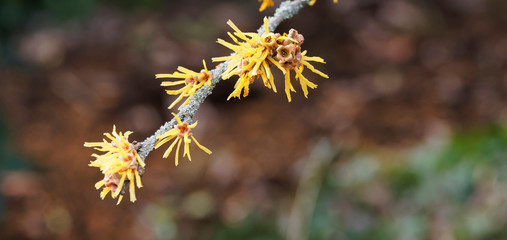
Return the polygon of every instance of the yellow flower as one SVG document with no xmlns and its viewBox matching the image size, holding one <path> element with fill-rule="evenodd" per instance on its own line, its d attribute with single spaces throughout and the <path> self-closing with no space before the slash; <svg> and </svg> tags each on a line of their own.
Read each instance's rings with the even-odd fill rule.
<svg viewBox="0 0 507 240">
<path fill-rule="evenodd" d="M 302 75 L 305 66 L 314 72 L 328 79 L 327 75 L 315 69 L 309 62 L 310 61 L 325 63 L 324 60 L 318 57 L 307 57 L 305 52 L 301 52 L 301 45 L 305 38 L 295 30 L 291 29 L 288 34 L 283 35 L 270 33 L 268 27 L 268 19 L 264 17 L 264 27 L 265 32 L 261 37 L 256 33 L 244 33 L 237 28 L 230 20 L 226 23 L 234 29 L 234 34 L 228 33 L 231 38 L 236 44 L 229 43 L 219 38 L 218 43 L 234 51 L 236 54 L 228 56 L 212 58 L 213 61 L 229 61 L 226 69 L 222 75 L 222 79 L 227 79 L 234 75 L 240 76 L 234 87 L 234 91 L 229 95 L 228 100 L 232 97 L 236 97 L 240 98 L 242 91 L 245 98 L 249 93 L 249 85 L 254 82 L 257 78 L 261 77 L 266 87 L 271 88 L 277 93 L 273 75 L 270 69 L 273 64 L 285 74 L 285 90 L 289 103 L 291 99 L 290 91 L 296 92 L 290 80 L 290 70 L 295 70 L 296 74 L 295 79 L 300 82 L 305 97 L 308 97 L 308 87 L 313 88 L 318 87 Z"/>
<path fill-rule="evenodd" d="M 268 27 L 268 20 L 265 16 L 264 21 L 265 32 L 261 37 L 256 33 L 247 32 L 247 33 L 242 32 L 230 19 L 227 23 L 230 27 L 234 29 L 234 34 L 227 33 L 236 44 L 232 44 L 220 39 L 217 40 L 218 43 L 234 51 L 235 55 L 211 58 L 213 62 L 230 60 L 226 70 L 222 75 L 222 79 L 227 79 L 234 75 L 238 75 L 239 78 L 235 85 L 235 89 L 228 98 L 228 100 L 232 97 L 236 97 L 240 98 L 242 91 L 245 98 L 249 93 L 249 86 L 257 77 L 262 77 L 265 87 L 272 88 L 275 93 L 277 88 L 274 83 L 274 79 L 270 69 L 270 62 L 276 61 L 270 56 L 276 47 L 278 40 L 286 39 L 286 37 L 282 37 L 278 34 L 270 33 Z M 240 42 L 238 38 L 243 41 L 245 42 Z"/>
<path fill-rule="evenodd" d="M 156 74 L 156 78 L 171 78 L 182 79 L 184 80 L 168 81 L 163 81 L 160 86 L 174 86 L 182 84 L 185 84 L 185 86 L 177 90 L 166 90 L 166 93 L 172 95 L 176 95 L 180 94 L 178 98 L 169 106 L 169 110 L 170 109 L 185 97 L 187 97 L 187 100 L 181 106 L 188 104 L 191 96 L 201 87 L 205 84 L 210 85 L 211 83 L 212 76 L 207 69 L 205 61 L 203 60 L 204 69 L 198 73 L 188 69 L 180 66 L 176 69 L 180 72 L 175 72 L 172 74 Z"/>
<path fill-rule="evenodd" d="M 175 145 L 177 145 L 175 159 L 175 164 L 177 167 L 178 163 L 179 155 L 179 151 L 182 140 L 184 143 L 184 150 L 183 157 L 187 156 L 191 162 L 191 158 L 189 149 L 189 145 L 193 140 L 197 146 L 205 152 L 211 154 L 212 152 L 204 146 L 200 145 L 198 141 L 194 138 L 191 132 L 191 129 L 195 128 L 197 124 L 197 120 L 194 124 L 190 125 L 186 122 L 182 122 L 176 114 L 172 113 L 175 117 L 178 124 L 175 125 L 174 128 L 161 135 L 157 137 L 158 140 L 155 145 L 155 150 L 161 146 L 165 143 L 175 138 L 176 138 L 170 146 L 165 152 L 163 156 L 164 158 L 168 157 Z"/>
<path fill-rule="evenodd" d="M 325 78 L 329 78 L 327 75 L 318 70 L 311 64 L 308 62 L 310 61 L 322 63 L 326 63 L 323 59 L 319 57 L 306 57 L 306 51 L 301 53 L 301 60 L 297 64 L 297 66 L 287 68 L 286 66 L 279 64 L 275 64 L 283 73 L 285 76 L 285 92 L 287 96 L 289 102 L 291 102 L 291 97 L 290 92 L 296 92 L 291 83 L 290 72 L 292 68 L 296 74 L 295 79 L 299 81 L 304 94 L 305 98 L 308 98 L 308 92 L 307 88 L 309 87 L 313 89 L 317 87 L 317 85 L 311 82 L 305 77 L 302 75 L 303 69 L 304 71 L 305 66 L 313 72 Z"/>
<path fill-rule="evenodd" d="M 292 40 L 290 41 L 285 40 L 281 42 L 276 50 L 277 51 L 276 58 L 279 62 L 272 62 L 276 67 L 282 71 L 285 77 L 285 92 L 290 103 L 291 101 L 290 91 L 295 92 L 290 79 L 290 70 L 294 70 L 296 74 L 295 79 L 299 81 L 305 97 L 308 98 L 308 87 L 313 89 L 317 87 L 317 85 L 311 82 L 305 77 L 302 74 L 305 66 L 315 73 L 325 78 L 329 76 L 314 68 L 315 67 L 309 63 L 309 61 L 325 63 L 323 59 L 319 57 L 310 57 L 306 56 L 306 51 L 301 52 L 301 45 L 305 38 L 295 30 L 291 29 L 288 34 L 283 35 Z"/>
<path fill-rule="evenodd" d="M 260 12 L 264 11 L 267 7 L 275 5 L 274 4 L 272 0 L 257 0 L 260 2 L 262 1 L 262 3 L 259 10 Z M 308 4 L 309 6 L 313 6 L 315 4 L 316 0 L 311 0 Z M 338 3 L 338 0 L 333 0 L 334 3 Z"/>
<path fill-rule="evenodd" d="M 260 12 L 264 11 L 267 7 L 275 5 L 274 4 L 272 0 L 260 0 L 258 1 L 260 2 L 262 1 L 262 3 L 259 10 Z"/>
<path fill-rule="evenodd" d="M 316 0 L 311 0 L 309 3 L 310 6 L 313 6 L 315 4 Z M 338 3 L 338 0 L 333 0 L 334 3 Z"/>
<path fill-rule="evenodd" d="M 105 153 L 101 155 L 95 154 L 91 155 L 97 159 L 94 161 L 90 162 L 89 166 L 94 167 L 98 167 L 104 175 L 104 179 L 95 184 L 96 189 L 104 187 L 100 195 L 102 199 L 111 191 L 112 198 L 119 197 L 117 204 L 121 202 L 124 194 L 122 190 L 125 181 L 129 181 L 130 201 L 134 202 L 136 201 L 135 190 L 135 186 L 141 189 L 142 185 L 141 180 L 138 170 L 140 168 L 144 168 L 145 164 L 138 154 L 134 145 L 128 141 L 128 137 L 132 132 L 128 131 L 124 134 L 121 132 L 117 133 L 115 125 L 113 127 L 112 135 L 108 133 L 103 134 L 110 140 L 110 142 L 104 139 L 103 142 L 85 142 L 84 147 L 93 147 L 94 149 Z"/>
</svg>

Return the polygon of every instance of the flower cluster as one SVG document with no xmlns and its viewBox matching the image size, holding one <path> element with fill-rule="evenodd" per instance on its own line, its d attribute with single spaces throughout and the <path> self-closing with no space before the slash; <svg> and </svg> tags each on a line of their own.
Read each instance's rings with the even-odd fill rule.
<svg viewBox="0 0 507 240">
<path fill-rule="evenodd" d="M 313 6 L 315 4 L 316 0 L 311 0 L 308 4 L 311 6 Z M 333 0 L 334 3 L 338 3 L 338 0 Z"/>
<path fill-rule="evenodd" d="M 272 0 L 259 0 L 260 3 L 262 1 L 261 5 L 259 9 L 260 12 L 264 11 L 267 7 L 275 5 L 274 4 Z M 313 6 L 315 4 L 316 0 L 311 0 L 308 4 L 311 6 Z M 334 3 L 338 3 L 338 0 L 333 0 Z"/>
<path fill-rule="evenodd" d="M 272 0 L 259 0 L 260 3 L 262 1 L 261 5 L 259 9 L 260 12 L 264 11 L 267 7 L 272 6 L 274 6 L 274 4 Z"/>
<path fill-rule="evenodd" d="M 188 104 L 191 96 L 201 87 L 205 84 L 210 85 L 212 77 L 207 68 L 205 61 L 203 60 L 204 69 L 198 73 L 188 69 L 180 66 L 176 69 L 180 72 L 175 72 L 172 74 L 156 74 L 156 78 L 172 78 L 181 79 L 183 80 L 171 81 L 163 81 L 160 86 L 174 86 L 184 84 L 184 86 L 177 90 L 166 90 L 166 93 L 172 95 L 180 95 L 169 107 L 170 109 L 185 97 L 187 97 L 187 100 L 181 106 Z"/>
<path fill-rule="evenodd" d="M 225 61 L 229 60 L 226 71 L 222 75 L 222 79 L 227 79 L 234 75 L 238 75 L 239 78 L 235 85 L 234 90 L 229 96 L 228 100 L 232 97 L 236 97 L 240 98 L 242 92 L 245 98 L 249 93 L 249 85 L 259 78 L 262 78 L 265 86 L 272 89 L 276 93 L 276 88 L 273 75 L 270 69 L 272 65 L 276 66 L 285 76 L 285 90 L 289 103 L 291 99 L 290 91 L 296 92 L 291 82 L 290 71 L 294 70 L 296 74 L 294 79 L 299 81 L 306 98 L 308 93 L 307 87 L 314 88 L 318 86 L 310 81 L 301 74 L 305 67 L 327 79 L 327 75 L 315 69 L 309 62 L 311 61 L 316 62 L 325 63 L 323 59 L 319 57 L 310 57 L 306 56 L 306 51 L 301 52 L 301 45 L 305 38 L 295 30 L 291 29 L 288 34 L 281 35 L 269 32 L 268 25 L 268 19 L 264 17 L 264 23 L 265 33 L 261 35 L 254 33 L 245 33 L 240 30 L 230 20 L 226 23 L 234 30 L 233 34 L 227 33 L 235 43 L 235 45 L 218 38 L 218 43 L 234 51 L 236 54 L 228 56 L 212 58 L 213 61 Z"/>
<path fill-rule="evenodd" d="M 128 131 L 124 134 L 121 132 L 117 133 L 115 125 L 111 134 L 107 133 L 103 134 L 110 140 L 103 139 L 103 142 L 85 142 L 84 147 L 93 147 L 94 149 L 105 153 L 101 155 L 95 154 L 91 155 L 97 159 L 88 165 L 92 167 L 98 167 L 104 175 L 104 179 L 95 184 L 96 189 L 104 187 L 100 195 L 102 199 L 110 192 L 113 199 L 119 196 L 117 204 L 121 202 L 125 191 L 123 188 L 125 183 L 128 182 L 131 202 L 136 202 L 135 190 L 135 186 L 141 189 L 142 185 L 139 172 L 144 169 L 145 164 L 138 154 L 135 145 L 128 141 L 128 137 L 132 132 Z"/>
<path fill-rule="evenodd" d="M 175 163 L 176 167 L 179 163 L 179 151 L 182 141 L 184 142 L 184 150 L 183 157 L 187 156 L 191 162 L 190 149 L 189 144 L 194 141 L 196 145 L 206 153 L 211 154 L 212 152 L 208 149 L 200 144 L 194 137 L 191 132 L 191 129 L 195 128 L 197 124 L 197 120 L 194 124 L 189 125 L 187 122 L 182 122 L 180 118 L 176 114 L 172 113 L 177 121 L 177 123 L 172 129 L 157 137 L 158 140 L 155 145 L 155 150 L 167 142 L 175 138 L 175 139 L 170 146 L 165 152 L 163 156 L 166 159 L 176 145 Z"/>
</svg>

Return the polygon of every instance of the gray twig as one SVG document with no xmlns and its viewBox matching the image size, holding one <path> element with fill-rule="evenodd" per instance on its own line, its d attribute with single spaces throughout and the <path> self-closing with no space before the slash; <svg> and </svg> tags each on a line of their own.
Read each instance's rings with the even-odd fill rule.
<svg viewBox="0 0 507 240">
<path fill-rule="evenodd" d="M 196 92 L 191 98 L 188 104 L 181 107 L 181 108 L 177 115 L 183 121 L 190 123 L 195 114 L 207 96 L 209 96 L 216 85 L 221 79 L 221 75 L 226 69 L 228 61 L 227 61 L 220 64 L 214 69 L 210 71 L 212 75 L 211 85 L 209 86 L 205 85 L 198 90 Z M 310 0 L 299 0 L 289 1 L 289 0 L 281 3 L 279 7 L 276 10 L 273 16 L 268 18 L 269 20 L 269 25 L 268 27 L 271 32 L 284 20 L 291 18 L 299 12 L 303 7 L 307 5 Z M 154 134 L 140 143 L 141 146 L 138 153 L 142 159 L 146 159 L 148 155 L 154 148 L 156 141 L 156 137 L 161 135 L 172 128 L 176 123 L 176 119 L 173 118 L 160 127 Z M 260 36 L 264 33 L 264 28 L 262 25 L 257 31 Z"/>
</svg>

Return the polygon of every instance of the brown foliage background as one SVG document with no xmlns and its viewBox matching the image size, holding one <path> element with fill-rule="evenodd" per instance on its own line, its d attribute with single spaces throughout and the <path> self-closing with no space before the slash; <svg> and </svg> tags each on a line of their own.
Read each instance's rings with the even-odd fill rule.
<svg viewBox="0 0 507 240">
<path fill-rule="evenodd" d="M 320 86 L 305 99 L 297 83 L 292 103 L 288 103 L 282 91 L 282 77 L 277 75 L 279 94 L 275 93 L 254 82 L 250 96 L 241 100 L 224 100 L 232 90 L 234 78 L 220 83 L 213 94 L 202 106 L 195 119 L 200 121 L 195 137 L 214 152 L 210 157 L 194 148 L 192 162 L 184 161 L 176 168 L 172 159 L 161 159 L 162 150 L 149 154 L 143 188 L 137 191 L 138 200 L 135 204 L 125 201 L 118 206 L 109 197 L 102 201 L 93 186 L 101 177 L 97 170 L 87 167 L 92 150 L 83 147 L 83 141 L 100 141 L 103 132 L 110 132 L 114 123 L 122 131 L 133 130 L 132 140 L 142 140 L 153 133 L 171 115 L 167 107 L 171 101 L 154 77 L 155 73 L 171 73 L 180 65 L 197 71 L 203 58 L 212 66 L 210 58 L 229 54 L 227 49 L 215 43 L 217 37 L 227 39 L 226 32 L 230 30 L 225 23 L 229 18 L 244 31 L 254 31 L 261 25 L 264 14 L 272 14 L 274 7 L 258 14 L 258 1 L 147 1 L 146 5 L 113 1 L 92 2 L 74 16 L 59 17 L 43 0 L 17 22 L 4 21 L 2 42 L 3 56 L 0 74 L 0 111 L 5 135 L 3 167 L 1 171 L 2 217 L 0 239 L 170 239 L 205 239 L 213 233 L 218 221 L 233 225 L 253 211 L 269 214 L 287 209 L 295 193 L 299 161 L 320 138 L 351 151 L 367 148 L 401 149 L 412 146 L 438 131 L 465 128 L 504 120 L 506 112 L 507 61 L 506 2 L 499 0 L 477 1 L 470 0 L 460 1 L 342 0 L 336 5 L 330 1 L 320 0 L 280 26 L 276 32 L 286 32 L 293 27 L 305 36 L 303 47 L 310 55 L 323 57 L 328 64 L 315 66 L 330 76 L 327 81 L 308 71 L 305 75 Z M 18 160 L 26 167 L 15 167 Z"/>
</svg>

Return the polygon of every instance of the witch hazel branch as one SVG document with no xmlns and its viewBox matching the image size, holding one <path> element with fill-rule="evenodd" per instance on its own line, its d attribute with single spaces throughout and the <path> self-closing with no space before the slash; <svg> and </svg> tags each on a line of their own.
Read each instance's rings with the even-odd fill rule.
<svg viewBox="0 0 507 240">
<path fill-rule="evenodd" d="M 100 142 L 85 142 L 83 146 L 93 148 L 101 154 L 94 153 L 90 156 L 96 159 L 91 161 L 89 166 L 98 168 L 105 177 L 95 184 L 95 188 L 102 189 L 100 196 L 103 200 L 109 193 L 113 199 L 118 198 L 117 204 L 119 204 L 128 190 L 131 203 L 137 201 L 135 189 L 142 187 L 141 178 L 145 171 L 146 165 L 145 161 L 149 153 L 155 149 L 167 146 L 162 158 L 168 158 L 174 151 L 175 165 L 179 164 L 180 156 L 191 161 L 190 146 L 194 144 L 209 155 L 212 151 L 200 144 L 192 133 L 192 129 L 197 127 L 197 121 L 192 124 L 192 119 L 206 97 L 210 95 L 219 82 L 233 78 L 237 78 L 234 89 L 227 99 L 247 97 L 250 91 L 249 86 L 256 81 L 262 81 L 265 87 L 277 93 L 277 84 L 283 84 L 286 97 L 291 102 L 291 93 L 296 92 L 295 84 L 299 84 L 304 96 L 308 99 L 309 89 L 313 89 L 318 86 L 302 74 L 305 69 L 324 78 L 329 78 L 326 74 L 316 69 L 313 63 L 326 63 L 322 58 L 315 56 L 308 56 L 307 50 L 302 50 L 304 36 L 294 29 L 282 34 L 273 32 L 280 22 L 293 17 L 305 6 L 315 4 L 316 0 L 297 0 L 282 2 L 272 17 L 264 17 L 262 27 L 256 32 L 243 32 L 230 20 L 226 23 L 232 28 L 233 32 L 228 32 L 231 42 L 219 38 L 216 42 L 232 51 L 231 55 L 211 58 L 212 62 L 221 62 L 214 70 L 208 70 L 205 59 L 203 63 L 203 70 L 195 71 L 180 66 L 174 73 L 155 74 L 157 79 L 167 79 L 161 83 L 167 94 L 177 96 L 168 108 L 172 111 L 179 104 L 177 114 L 172 112 L 174 118 L 164 124 L 151 136 L 141 142 L 129 141 L 130 131 L 117 133 L 115 125 L 111 133 L 105 133 L 105 138 Z M 261 4 L 259 12 L 275 4 L 270 0 L 260 0 Z M 275 79 L 271 69 L 279 70 L 284 76 L 283 80 Z M 183 145 L 182 154 L 180 150 Z"/>
</svg>

